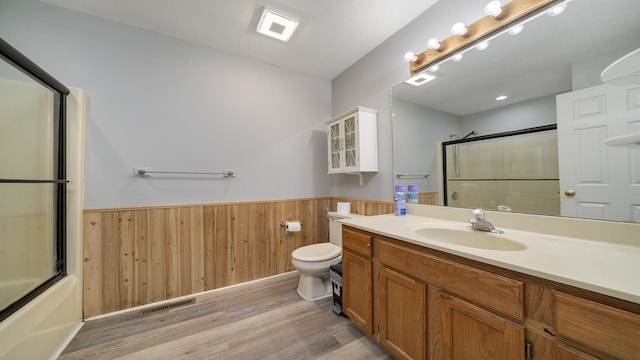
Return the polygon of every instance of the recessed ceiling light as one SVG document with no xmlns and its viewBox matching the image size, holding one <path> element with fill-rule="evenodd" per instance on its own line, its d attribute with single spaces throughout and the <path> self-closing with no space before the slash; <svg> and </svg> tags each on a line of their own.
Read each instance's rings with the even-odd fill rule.
<svg viewBox="0 0 640 360">
<path fill-rule="evenodd" d="M 269 9 L 265 8 L 257 28 L 257 32 L 274 38 L 283 41 L 288 41 L 298 25 L 298 20 L 292 18 Z"/>
<path fill-rule="evenodd" d="M 500 101 L 504 100 L 508 98 L 506 95 L 501 95 L 495 98 L 497 99 L 494 100 Z"/>
<path fill-rule="evenodd" d="M 437 76 L 432 74 L 428 74 L 423 72 L 405 81 L 407 83 L 415 86 L 419 86 L 424 84 L 437 78 Z"/>
</svg>

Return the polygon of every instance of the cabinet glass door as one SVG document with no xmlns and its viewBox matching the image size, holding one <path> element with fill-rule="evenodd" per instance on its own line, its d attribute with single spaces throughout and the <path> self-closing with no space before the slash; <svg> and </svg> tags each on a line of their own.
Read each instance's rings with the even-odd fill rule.
<svg viewBox="0 0 640 360">
<path fill-rule="evenodd" d="M 330 127 L 331 145 L 331 169 L 337 169 L 341 167 L 341 158 L 340 153 L 341 149 L 340 134 L 340 124 L 336 123 Z"/>
<path fill-rule="evenodd" d="M 351 117 L 344 120 L 344 128 L 345 150 L 345 167 L 354 167 L 357 165 L 356 144 L 356 128 L 355 117 Z"/>
</svg>

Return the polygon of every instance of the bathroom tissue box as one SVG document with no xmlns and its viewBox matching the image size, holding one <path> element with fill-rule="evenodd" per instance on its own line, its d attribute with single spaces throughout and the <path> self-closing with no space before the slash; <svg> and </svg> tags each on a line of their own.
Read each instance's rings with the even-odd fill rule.
<svg viewBox="0 0 640 360">
<path fill-rule="evenodd" d="M 342 214 L 350 214 L 351 211 L 350 210 L 351 204 L 348 202 L 338 202 L 337 205 L 337 213 Z"/>
<path fill-rule="evenodd" d="M 288 232 L 297 232 L 301 231 L 301 223 L 298 221 L 285 221 L 284 224 L 285 230 Z"/>
</svg>

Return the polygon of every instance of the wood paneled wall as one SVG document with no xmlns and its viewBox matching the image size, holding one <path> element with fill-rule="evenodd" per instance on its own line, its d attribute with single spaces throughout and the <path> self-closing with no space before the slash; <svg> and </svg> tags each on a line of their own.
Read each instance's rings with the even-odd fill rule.
<svg viewBox="0 0 640 360">
<path fill-rule="evenodd" d="M 293 270 L 290 259 L 291 252 L 298 247 L 328 240 L 328 225 L 324 209 L 335 210 L 337 201 L 350 201 L 353 214 L 373 215 L 393 212 L 393 204 L 389 202 L 339 198 L 313 198 L 255 202 L 156 207 L 84 210 L 84 256 L 83 277 L 85 318 L 265 277 Z M 286 220 L 302 222 L 302 232 L 286 233 L 280 224 Z"/>
</svg>

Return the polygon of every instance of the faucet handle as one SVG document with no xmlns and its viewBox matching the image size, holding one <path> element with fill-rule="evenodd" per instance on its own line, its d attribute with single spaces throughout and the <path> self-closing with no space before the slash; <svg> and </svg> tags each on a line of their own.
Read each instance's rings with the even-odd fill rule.
<svg viewBox="0 0 640 360">
<path fill-rule="evenodd" d="M 483 209 L 479 208 L 476 209 L 471 212 L 475 220 L 484 220 L 485 218 L 485 213 Z"/>
</svg>

